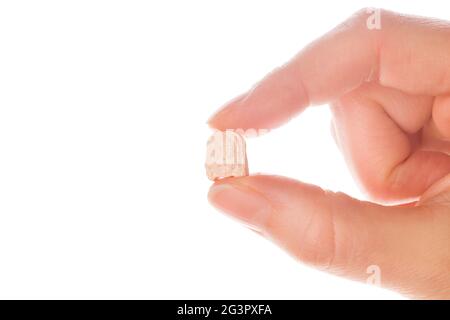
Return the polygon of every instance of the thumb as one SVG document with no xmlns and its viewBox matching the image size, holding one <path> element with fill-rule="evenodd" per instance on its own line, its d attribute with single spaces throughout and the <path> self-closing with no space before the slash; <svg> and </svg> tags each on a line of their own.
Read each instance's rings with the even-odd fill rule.
<svg viewBox="0 0 450 320">
<path fill-rule="evenodd" d="M 325 191 L 317 187 L 279 176 L 257 175 L 237 178 L 229 178 L 216 182 L 210 189 L 209 198 L 213 205 L 255 229 L 278 244 L 300 260 L 315 267 L 343 276 L 364 281 L 368 278 L 367 269 L 375 265 L 381 272 L 381 285 L 389 287 L 393 287 L 405 294 L 412 294 L 416 296 L 429 297 L 440 291 L 436 288 L 447 288 L 450 278 L 447 274 L 447 266 L 442 261 L 448 261 L 449 224 L 450 220 L 447 216 L 433 211 L 432 207 L 410 206 L 387 207 L 354 199 L 344 194 Z M 448 279 L 443 279 L 443 273 Z"/>
</svg>

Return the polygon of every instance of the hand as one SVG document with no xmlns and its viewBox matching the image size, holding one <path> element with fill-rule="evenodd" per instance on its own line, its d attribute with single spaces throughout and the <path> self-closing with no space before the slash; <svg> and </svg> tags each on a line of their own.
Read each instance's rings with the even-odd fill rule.
<svg viewBox="0 0 450 320">
<path fill-rule="evenodd" d="M 303 262 L 342 276 L 363 280 L 367 278 L 366 268 L 371 265 L 379 266 L 382 274 L 381 284 L 416 298 L 450 298 L 450 23 L 381 11 L 381 29 L 370 31 L 367 27 L 368 12 L 363 9 L 341 25 L 305 48 L 288 63 L 272 72 L 251 90 L 232 101 L 214 115 L 209 122 L 212 127 L 222 130 L 236 128 L 270 129 L 280 125 L 309 106 L 326 103 L 331 104 L 335 140 L 359 183 L 377 203 L 359 201 L 341 193 L 334 193 L 284 177 L 261 175 L 224 179 L 215 183 L 210 189 L 209 199 L 216 207 L 242 221 L 277 243 Z M 407 203 L 402 205 L 384 206 L 379 204 L 393 201 Z"/>
</svg>

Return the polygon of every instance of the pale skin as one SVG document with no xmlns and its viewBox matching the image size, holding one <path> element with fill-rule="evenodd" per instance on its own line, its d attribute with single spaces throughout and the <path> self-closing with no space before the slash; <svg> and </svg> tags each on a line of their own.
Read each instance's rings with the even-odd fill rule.
<svg viewBox="0 0 450 320">
<path fill-rule="evenodd" d="M 333 114 L 332 133 L 356 180 L 374 202 L 361 201 L 344 194 L 326 191 L 318 187 L 280 176 L 262 175 L 223 179 L 214 183 L 209 192 L 209 199 L 213 205 L 274 241 L 304 263 L 341 276 L 366 281 L 368 266 L 375 265 L 381 269 L 381 285 L 415 298 L 433 298 L 450 299 L 450 22 L 402 15 L 381 10 L 381 30 L 368 30 L 366 23 L 369 14 L 363 9 L 330 32 L 301 50 L 291 61 L 269 74 L 248 92 L 226 104 L 208 121 L 211 127 L 223 130 L 237 128 L 271 129 L 283 124 L 306 108 L 315 105 L 329 103 Z"/>
</svg>

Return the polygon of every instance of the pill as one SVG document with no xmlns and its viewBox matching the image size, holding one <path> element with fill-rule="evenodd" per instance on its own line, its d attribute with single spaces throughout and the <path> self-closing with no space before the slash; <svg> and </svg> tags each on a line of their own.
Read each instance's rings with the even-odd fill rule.
<svg viewBox="0 0 450 320">
<path fill-rule="evenodd" d="M 248 175 L 248 169 L 246 153 L 246 146 L 244 138 L 238 133 L 231 130 L 221 131 L 216 130 L 208 140 L 207 145 L 207 149 L 206 162 L 205 166 L 207 175 L 210 180 L 215 180 L 227 177 L 236 177 Z"/>
</svg>

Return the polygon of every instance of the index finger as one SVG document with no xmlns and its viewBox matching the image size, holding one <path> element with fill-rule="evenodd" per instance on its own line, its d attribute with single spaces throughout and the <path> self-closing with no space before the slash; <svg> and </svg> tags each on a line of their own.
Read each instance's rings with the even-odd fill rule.
<svg viewBox="0 0 450 320">
<path fill-rule="evenodd" d="M 416 94 L 438 95 L 450 92 L 450 26 L 448 22 L 401 15 L 382 10 L 378 12 L 364 9 L 355 14 L 345 22 L 305 48 L 289 62 L 268 75 L 247 93 L 228 103 L 209 120 L 210 126 L 222 130 L 234 128 L 250 129 L 268 129 L 276 127 L 287 121 L 308 106 L 329 102 L 356 88 L 362 83 L 368 81 L 376 81 L 385 86 L 395 88 L 407 93 Z M 374 14 L 379 14 L 380 22 L 379 29 L 370 27 L 370 20 Z"/>
</svg>

